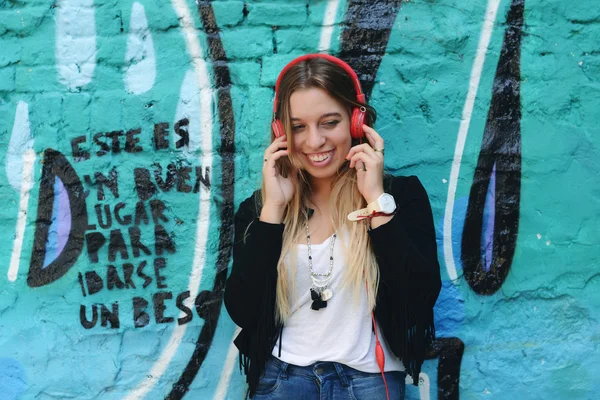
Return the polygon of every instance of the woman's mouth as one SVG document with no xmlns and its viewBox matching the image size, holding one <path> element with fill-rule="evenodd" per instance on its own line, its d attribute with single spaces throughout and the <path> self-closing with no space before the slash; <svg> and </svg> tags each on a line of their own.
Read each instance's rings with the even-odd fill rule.
<svg viewBox="0 0 600 400">
<path fill-rule="evenodd" d="M 311 164 L 317 167 L 322 167 L 328 165 L 331 160 L 332 160 L 333 156 L 334 150 L 331 151 L 318 153 L 306 154 L 307 159 L 308 159 Z"/>
</svg>

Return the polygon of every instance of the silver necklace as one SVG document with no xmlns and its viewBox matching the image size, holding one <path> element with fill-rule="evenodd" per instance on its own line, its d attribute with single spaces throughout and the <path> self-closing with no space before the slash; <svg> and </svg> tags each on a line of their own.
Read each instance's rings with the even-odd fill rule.
<svg viewBox="0 0 600 400">
<path fill-rule="evenodd" d="M 308 222 L 306 225 L 308 260 L 312 285 L 310 291 L 313 302 L 310 309 L 317 310 L 327 307 L 327 301 L 333 296 L 333 292 L 330 287 L 330 283 L 332 278 L 333 260 L 333 253 L 335 242 L 337 236 L 335 232 L 330 240 L 330 252 L 329 263 L 330 261 L 329 270 L 325 273 L 318 273 L 313 270 L 313 268 L 310 235 L 308 226 Z"/>
</svg>

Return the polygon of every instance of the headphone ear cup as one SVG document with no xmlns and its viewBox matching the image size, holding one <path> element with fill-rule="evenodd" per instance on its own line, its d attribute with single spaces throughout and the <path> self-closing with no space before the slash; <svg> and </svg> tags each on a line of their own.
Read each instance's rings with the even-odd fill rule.
<svg viewBox="0 0 600 400">
<path fill-rule="evenodd" d="M 282 124 L 280 120 L 279 119 L 275 119 L 272 123 L 272 130 L 275 136 L 275 138 L 279 138 L 285 135 L 285 132 Z"/>
<path fill-rule="evenodd" d="M 362 139 L 365 135 L 362 126 L 364 124 L 366 111 L 367 110 L 363 111 L 359 108 L 354 108 L 352 113 L 351 126 L 351 135 L 353 139 Z"/>
</svg>

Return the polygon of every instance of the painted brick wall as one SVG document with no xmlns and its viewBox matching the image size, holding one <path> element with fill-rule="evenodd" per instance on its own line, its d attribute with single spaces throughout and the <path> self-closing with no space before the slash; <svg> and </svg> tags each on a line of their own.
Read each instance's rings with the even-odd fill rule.
<svg viewBox="0 0 600 400">
<path fill-rule="evenodd" d="M 430 194 L 437 228 L 443 288 L 436 309 L 438 340 L 429 354 L 418 387 L 408 386 L 409 398 L 596 399 L 600 390 L 600 232 L 599 133 L 600 9 L 589 0 L 371 1 L 349 0 L 235 1 L 0 0 L 0 217 L 0 399 L 120 399 L 242 399 L 245 388 L 232 342 L 236 328 L 221 305 L 223 286 L 231 260 L 232 223 L 235 207 L 259 185 L 262 152 L 267 143 L 274 83 L 281 66 L 299 54 L 325 50 L 344 58 L 357 70 L 379 116 L 377 128 L 386 140 L 386 168 L 393 174 L 418 174 Z"/>
</svg>

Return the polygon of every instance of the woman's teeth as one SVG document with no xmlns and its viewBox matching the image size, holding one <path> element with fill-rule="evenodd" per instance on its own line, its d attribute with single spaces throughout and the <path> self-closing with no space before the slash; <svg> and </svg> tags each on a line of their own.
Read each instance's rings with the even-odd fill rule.
<svg viewBox="0 0 600 400">
<path fill-rule="evenodd" d="M 316 162 L 321 162 L 327 159 L 331 156 L 331 152 L 326 152 L 328 153 L 323 153 L 315 155 L 308 155 L 308 157 L 311 161 Z"/>
</svg>

